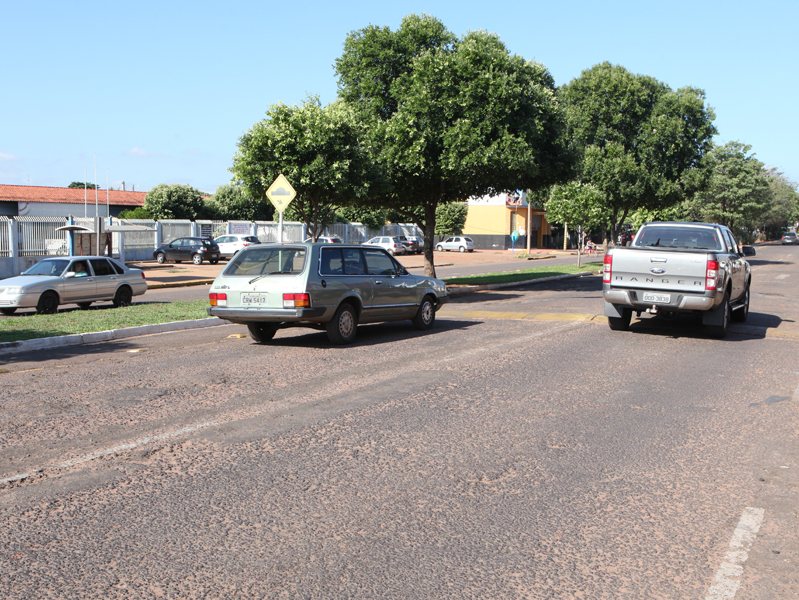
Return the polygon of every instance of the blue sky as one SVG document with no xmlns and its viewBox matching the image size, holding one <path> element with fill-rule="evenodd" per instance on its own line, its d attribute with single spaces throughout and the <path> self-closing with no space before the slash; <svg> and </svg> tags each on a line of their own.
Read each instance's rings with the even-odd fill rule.
<svg viewBox="0 0 799 600">
<path fill-rule="evenodd" d="M 638 1 L 485 2 L 449 1 L 376 3 L 344 0 L 337 2 L 222 2 L 151 0 L 131 2 L 51 1 L 0 2 L 0 57 L 0 183 L 60 186 L 84 179 L 84 169 L 93 183 L 95 153 L 98 184 L 117 186 L 147 190 L 160 183 L 186 183 L 209 193 L 230 180 L 229 169 L 238 139 L 275 103 L 297 104 L 313 93 L 325 104 L 336 99 L 337 84 L 333 66 L 348 33 L 372 24 L 396 29 L 406 14 L 431 13 L 458 35 L 481 29 L 497 33 L 512 53 L 544 63 L 560 86 L 601 61 L 619 64 L 633 72 L 651 75 L 676 89 L 688 85 L 703 89 L 716 113 L 717 143 L 737 140 L 750 145 L 757 158 L 799 182 L 799 122 L 794 111 L 799 93 L 799 43 L 795 32 L 799 19 L 799 4 L 795 0 L 642 2 Z"/>
</svg>

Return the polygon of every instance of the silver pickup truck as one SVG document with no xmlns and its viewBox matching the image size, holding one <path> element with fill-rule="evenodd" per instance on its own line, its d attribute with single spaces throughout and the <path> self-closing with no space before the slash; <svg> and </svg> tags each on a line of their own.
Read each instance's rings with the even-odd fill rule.
<svg viewBox="0 0 799 600">
<path fill-rule="evenodd" d="M 627 330 L 633 311 L 640 317 L 642 312 L 668 317 L 683 312 L 692 312 L 700 316 L 704 325 L 714 337 L 725 337 L 730 320 L 744 322 L 748 316 L 750 297 L 751 271 L 745 256 L 755 256 L 755 249 L 751 246 L 739 246 L 730 230 L 725 226 L 714 224 L 669 222 L 645 223 L 636 235 L 630 247 L 612 247 L 605 256 L 603 278 L 604 313 L 612 330 Z"/>
</svg>

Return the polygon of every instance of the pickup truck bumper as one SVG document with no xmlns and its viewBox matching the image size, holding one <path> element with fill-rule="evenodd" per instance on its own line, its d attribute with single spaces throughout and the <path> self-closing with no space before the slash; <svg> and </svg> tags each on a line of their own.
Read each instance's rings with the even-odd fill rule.
<svg viewBox="0 0 799 600">
<path fill-rule="evenodd" d="M 696 295 L 668 292 L 671 297 L 671 302 L 665 303 L 644 302 L 641 295 L 647 290 L 615 290 L 603 290 L 603 296 L 606 303 L 606 311 L 608 310 L 607 304 L 631 307 L 636 310 L 643 310 L 655 306 L 665 311 L 710 311 L 718 304 L 715 293 L 711 295 Z"/>
</svg>

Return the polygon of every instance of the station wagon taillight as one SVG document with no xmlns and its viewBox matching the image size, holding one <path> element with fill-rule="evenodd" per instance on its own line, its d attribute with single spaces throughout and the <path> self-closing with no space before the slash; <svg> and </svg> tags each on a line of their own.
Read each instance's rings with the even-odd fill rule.
<svg viewBox="0 0 799 600">
<path fill-rule="evenodd" d="M 603 283 L 611 283 L 612 265 L 612 254 L 606 254 L 604 258 L 603 265 Z"/>
<path fill-rule="evenodd" d="M 308 293 L 283 293 L 283 308 L 293 308 L 310 307 L 310 298 Z"/>
<path fill-rule="evenodd" d="M 718 280 L 718 276 L 719 262 L 715 260 L 708 260 L 706 270 L 706 290 L 714 290 L 717 288 Z"/>
<path fill-rule="evenodd" d="M 210 293 L 209 298 L 211 306 L 216 306 L 227 307 L 227 297 L 226 293 Z"/>
</svg>

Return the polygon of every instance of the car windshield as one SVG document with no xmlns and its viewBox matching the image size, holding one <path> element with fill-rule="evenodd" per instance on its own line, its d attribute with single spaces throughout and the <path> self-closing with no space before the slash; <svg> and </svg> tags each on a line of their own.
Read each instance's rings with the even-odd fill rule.
<svg viewBox="0 0 799 600">
<path fill-rule="evenodd" d="M 36 275 L 57 276 L 61 276 L 69 263 L 69 260 L 63 259 L 56 259 L 54 260 L 44 260 L 34 265 L 21 274 L 24 275 Z"/>
<path fill-rule="evenodd" d="M 689 227 L 673 227 L 647 226 L 642 229 L 635 243 L 636 246 L 667 248 L 679 248 L 703 250 L 721 250 L 722 248 L 720 240 L 715 230 L 707 228 Z"/>
<path fill-rule="evenodd" d="M 298 274 L 303 271 L 306 258 L 306 249 L 293 247 L 277 247 L 271 246 L 266 248 L 254 246 L 250 246 L 237 254 L 225 270 L 225 275 L 256 276 Z"/>
</svg>

